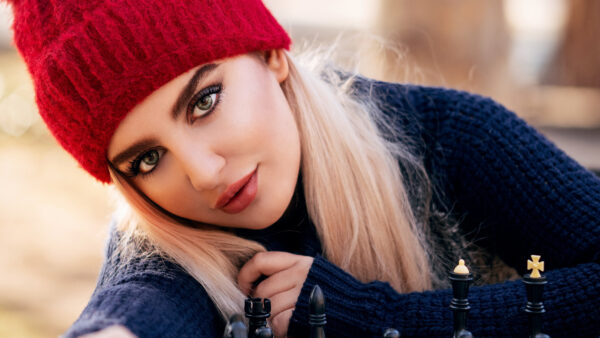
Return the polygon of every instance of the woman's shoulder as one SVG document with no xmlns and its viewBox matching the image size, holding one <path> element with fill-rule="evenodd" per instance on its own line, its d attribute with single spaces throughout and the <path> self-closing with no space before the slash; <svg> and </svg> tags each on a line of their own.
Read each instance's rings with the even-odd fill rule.
<svg viewBox="0 0 600 338">
<path fill-rule="evenodd" d="M 157 255 L 150 255 L 142 257 L 130 258 L 125 262 L 115 250 L 119 234 L 112 228 L 107 244 L 105 261 L 101 270 L 97 285 L 86 307 L 77 320 L 65 335 L 67 337 L 75 337 L 83 334 L 100 330 L 113 325 L 123 325 L 138 336 L 175 337 L 204 335 L 211 336 L 222 333 L 224 324 L 216 308 L 204 288 L 180 266 Z"/>
<path fill-rule="evenodd" d="M 408 137 L 404 139 L 411 140 L 422 147 L 424 152 L 429 152 L 439 149 L 445 153 L 463 150 L 461 145 L 468 141 L 479 140 L 495 129 L 502 134 L 506 133 L 505 126 L 511 127 L 517 125 L 527 126 L 523 132 L 529 135 L 537 134 L 517 115 L 489 97 L 465 91 L 443 87 L 427 86 L 404 83 L 394 83 L 370 79 L 360 76 L 355 76 L 352 86 L 352 94 L 360 100 L 376 106 L 377 110 L 381 111 L 386 121 L 386 128 L 392 127 L 394 131 Z"/>
<path fill-rule="evenodd" d="M 179 265 L 166 257 L 161 255 L 154 250 L 144 241 L 134 240 L 124 240 L 122 231 L 117 230 L 115 219 L 113 220 L 109 228 L 109 232 L 105 247 L 104 260 L 98 279 L 96 290 L 100 290 L 104 288 L 135 281 L 142 280 L 164 280 L 169 281 L 182 279 L 188 281 L 190 286 L 195 285 L 202 286 Z"/>
<path fill-rule="evenodd" d="M 369 78 L 359 75 L 354 75 L 352 85 L 352 94 L 362 100 L 367 99 L 376 104 L 385 111 L 425 114 L 435 113 L 440 114 L 459 111 L 465 113 L 488 112 L 494 110 L 506 110 L 504 107 L 489 97 L 469 91 L 438 86 L 429 86 L 416 84 L 396 82 L 388 82 Z"/>
</svg>

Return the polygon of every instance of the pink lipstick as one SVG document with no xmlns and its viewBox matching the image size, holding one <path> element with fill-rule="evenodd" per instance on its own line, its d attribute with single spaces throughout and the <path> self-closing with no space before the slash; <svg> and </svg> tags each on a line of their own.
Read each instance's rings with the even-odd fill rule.
<svg viewBox="0 0 600 338">
<path fill-rule="evenodd" d="M 255 198 L 257 191 L 257 168 L 254 171 L 231 184 L 218 198 L 215 207 L 222 210 L 227 213 L 233 214 L 238 213 L 245 209 Z"/>
</svg>

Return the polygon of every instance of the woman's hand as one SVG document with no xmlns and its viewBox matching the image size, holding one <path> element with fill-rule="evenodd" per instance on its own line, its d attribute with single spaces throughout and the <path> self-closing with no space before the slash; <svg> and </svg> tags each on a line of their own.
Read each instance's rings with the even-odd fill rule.
<svg viewBox="0 0 600 338">
<path fill-rule="evenodd" d="M 241 269 L 238 276 L 238 283 L 242 291 L 246 294 L 254 297 L 269 298 L 271 302 L 271 326 L 274 333 L 275 337 L 286 337 L 291 316 L 303 285 L 313 261 L 313 257 L 302 256 L 284 252 L 262 252 L 257 254 L 246 263 Z M 259 283 L 255 288 L 252 284 L 262 276 L 267 277 Z"/>
</svg>

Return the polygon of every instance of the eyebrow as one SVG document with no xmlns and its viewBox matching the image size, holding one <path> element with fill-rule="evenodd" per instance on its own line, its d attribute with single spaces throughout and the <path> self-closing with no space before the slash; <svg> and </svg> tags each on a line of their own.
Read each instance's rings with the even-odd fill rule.
<svg viewBox="0 0 600 338">
<path fill-rule="evenodd" d="M 200 82 L 211 72 L 215 70 L 219 65 L 219 64 L 210 63 L 202 66 L 198 69 L 190 80 L 181 92 L 172 110 L 172 115 L 173 119 L 177 119 L 183 108 L 193 95 L 198 84 Z"/>
<path fill-rule="evenodd" d="M 195 72 L 193 76 L 183 89 L 180 94 L 172 110 L 172 115 L 173 119 L 177 119 L 183 108 L 193 95 L 198 84 L 200 82 L 211 72 L 218 68 L 219 64 L 211 63 L 202 66 Z M 116 168 L 122 163 L 145 149 L 155 146 L 158 142 L 154 139 L 144 139 L 134 144 L 114 157 L 110 162 Z"/>
<path fill-rule="evenodd" d="M 158 140 L 152 139 L 143 139 L 129 147 L 125 150 L 121 152 L 117 155 L 111 160 L 109 160 L 116 169 L 119 165 L 127 160 L 132 157 L 143 151 L 156 145 Z"/>
</svg>

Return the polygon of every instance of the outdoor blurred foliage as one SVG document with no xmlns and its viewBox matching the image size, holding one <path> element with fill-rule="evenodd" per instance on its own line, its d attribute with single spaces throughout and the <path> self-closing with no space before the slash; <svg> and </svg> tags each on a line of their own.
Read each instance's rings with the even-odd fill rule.
<svg viewBox="0 0 600 338">
<path fill-rule="evenodd" d="M 600 2 L 595 0 L 372 0 L 263 0 L 290 33 L 294 41 L 293 51 L 297 51 L 312 47 L 334 47 L 337 61 L 378 79 L 459 88 L 489 96 L 505 105 L 537 127 L 549 130 L 575 130 L 578 137 L 564 141 L 565 147 L 574 142 L 569 153 L 586 166 L 598 166 L 600 144 Z M 97 183 L 60 148 L 49 134 L 37 114 L 32 86 L 25 67 L 10 41 L 8 7 L 3 2 L 0 7 L 0 192 L 0 337 L 42 337 L 59 335 L 76 319 L 92 293 L 102 260 L 102 252 L 111 210 L 109 187 Z"/>
</svg>

